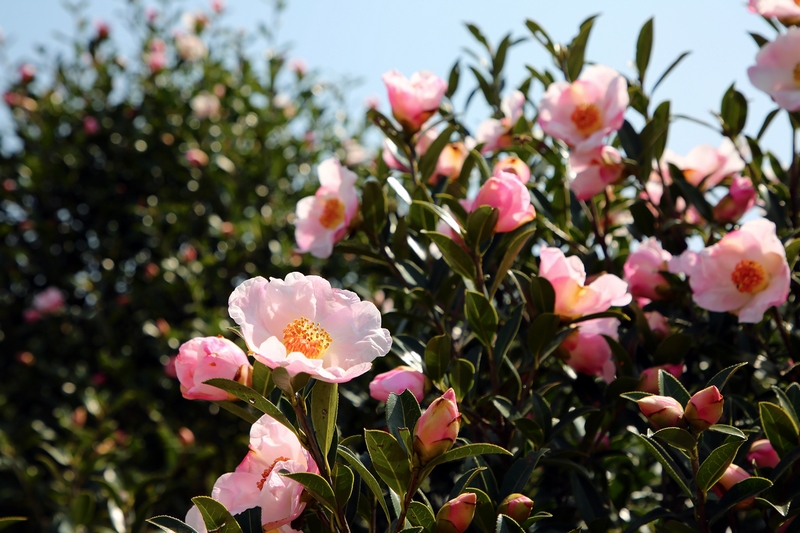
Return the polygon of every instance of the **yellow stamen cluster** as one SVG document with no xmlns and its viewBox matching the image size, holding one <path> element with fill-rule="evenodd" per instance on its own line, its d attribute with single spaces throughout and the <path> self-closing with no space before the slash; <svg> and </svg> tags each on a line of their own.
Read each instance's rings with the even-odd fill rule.
<svg viewBox="0 0 800 533">
<path fill-rule="evenodd" d="M 323 329 L 319 323 L 315 324 L 304 317 L 302 317 L 293 321 L 286 326 L 283 331 L 283 343 L 286 347 L 287 353 L 296 352 L 302 353 L 307 357 L 313 359 L 320 358 L 330 346 L 332 339 L 325 329 Z"/>
</svg>

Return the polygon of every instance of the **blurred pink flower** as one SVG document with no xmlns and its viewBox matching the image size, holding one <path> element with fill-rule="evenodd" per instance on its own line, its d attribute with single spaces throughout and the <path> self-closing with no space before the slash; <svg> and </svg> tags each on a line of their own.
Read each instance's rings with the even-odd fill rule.
<svg viewBox="0 0 800 533">
<path fill-rule="evenodd" d="M 364 102 L 364 106 L 368 109 L 377 109 L 380 105 L 380 98 L 374 95 L 372 95 L 365 98 Z"/>
<path fill-rule="evenodd" d="M 406 157 L 399 150 L 397 146 L 389 139 L 385 138 L 383 142 L 382 159 L 390 169 L 409 172 L 408 162 L 404 158 Z M 415 145 L 415 153 L 417 157 L 423 156 L 429 147 L 436 139 L 439 133 L 433 129 L 427 129 L 426 131 L 417 135 Z M 399 155 L 403 160 L 397 159 Z"/>
<path fill-rule="evenodd" d="M 615 318 L 600 318 L 580 323 L 578 329 L 572 333 L 561 343 L 560 348 L 563 352 L 566 363 L 575 371 L 583 374 L 600 376 L 607 382 L 611 382 L 615 376 L 616 368 L 612 356 L 611 350 L 603 335 L 618 339 L 619 320 Z"/>
<path fill-rule="evenodd" d="M 110 26 L 106 21 L 102 20 L 96 20 L 94 24 L 98 41 L 99 40 L 104 40 L 108 38 L 110 34 Z"/>
<path fill-rule="evenodd" d="M 659 271 L 668 271 L 668 264 L 672 257 L 670 253 L 664 250 L 656 239 L 651 237 L 640 244 L 636 251 L 632 252 L 627 258 L 623 268 L 629 291 L 632 296 L 638 298 L 646 298 L 650 300 L 659 300 L 665 298 L 670 288 L 669 284 Z"/>
<path fill-rule="evenodd" d="M 446 145 L 440 154 L 437 163 L 434 173 L 430 177 L 429 181 L 433 183 L 437 182 L 441 177 L 445 177 L 451 181 L 458 179 L 460 175 L 463 165 L 469 154 L 469 152 L 475 145 L 474 141 L 469 137 L 464 141 L 458 141 Z"/>
<path fill-rule="evenodd" d="M 226 8 L 226 4 L 225 0 L 211 0 L 210 6 L 212 10 L 213 11 L 218 14 L 222 12 Z"/>
<path fill-rule="evenodd" d="M 665 150 L 662 160 L 662 170 L 667 186 L 672 182 L 667 163 L 672 163 L 681 170 L 687 182 L 703 190 L 709 190 L 722 182 L 725 177 L 734 175 L 744 169 L 745 163 L 741 158 L 733 142 L 725 138 L 717 149 L 709 145 L 699 145 L 694 148 L 685 156 L 681 156 L 669 150 Z"/>
<path fill-rule="evenodd" d="M 86 116 L 83 120 L 83 128 L 85 135 L 92 136 L 96 134 L 100 131 L 100 123 L 95 117 L 91 116 Z"/>
<path fill-rule="evenodd" d="M 250 363 L 244 352 L 235 343 L 220 337 L 199 337 L 182 344 L 174 364 L 175 371 L 180 383 L 180 388 L 184 398 L 214 401 L 225 400 L 229 399 L 229 394 L 223 390 L 203 383 L 211 378 L 223 378 L 237 381 L 241 379 L 246 380 L 250 374 Z"/>
<path fill-rule="evenodd" d="M 424 395 L 425 375 L 419 371 L 407 366 L 400 366 L 390 371 L 379 374 L 375 377 L 369 385 L 370 396 L 376 400 L 384 402 L 388 401 L 390 393 L 399 395 L 408 390 L 413 394 L 418 401 L 422 401 Z"/>
<path fill-rule="evenodd" d="M 203 151 L 199 149 L 194 148 L 188 150 L 185 155 L 187 161 L 191 166 L 198 167 L 203 167 L 207 165 L 209 161 L 208 155 Z"/>
<path fill-rule="evenodd" d="M 623 169 L 622 158 L 620 154 L 615 148 L 605 145 L 601 145 L 585 149 L 570 150 L 569 161 L 570 168 L 576 175 L 569 185 L 571 189 L 579 200 L 588 200 L 604 191 L 607 185 L 611 185 L 619 179 Z"/>
<path fill-rule="evenodd" d="M 177 371 L 176 366 L 177 356 L 170 356 L 167 362 L 163 368 L 164 374 L 168 377 L 173 379 L 177 378 Z"/>
<path fill-rule="evenodd" d="M 499 161 L 495 166 L 493 170 L 493 175 L 496 175 L 500 172 L 515 174 L 522 183 L 527 183 L 530 179 L 531 170 L 527 163 L 518 157 L 514 156 L 509 156 Z"/>
<path fill-rule="evenodd" d="M 488 206 L 498 209 L 499 217 L 495 227 L 495 232 L 502 233 L 511 231 L 534 219 L 536 215 L 534 207 L 531 202 L 530 194 L 525 184 L 521 182 L 515 174 L 500 171 L 497 175 L 490 178 L 481 186 L 476 197 L 472 200 L 462 200 L 461 203 L 467 212 L 471 212 L 482 206 Z"/>
<path fill-rule="evenodd" d="M 186 11 L 181 16 L 181 23 L 187 31 L 194 34 L 202 32 L 209 23 L 209 18 L 203 11 Z"/>
<path fill-rule="evenodd" d="M 51 286 L 33 296 L 32 308 L 43 315 L 45 315 L 57 313 L 63 310 L 65 306 L 65 300 L 63 292 L 56 287 Z"/>
<path fill-rule="evenodd" d="M 165 68 L 167 63 L 166 48 L 166 43 L 160 39 L 156 38 L 150 41 L 149 52 L 144 57 L 144 59 L 153 74 L 159 72 Z"/>
<path fill-rule="evenodd" d="M 438 109 L 440 101 L 447 89 L 447 82 L 428 71 L 415 72 L 409 79 L 395 69 L 383 74 L 382 79 L 387 87 L 390 104 L 394 118 L 400 123 L 405 130 L 412 133 L 418 131 L 421 127 Z"/>
<path fill-rule="evenodd" d="M 315 257 L 325 258 L 331 255 L 334 244 L 343 238 L 351 221 L 358 211 L 358 199 L 355 188 L 356 174 L 344 167 L 335 159 L 327 159 L 318 166 L 318 174 L 321 186 L 314 195 L 300 200 L 296 207 L 295 236 L 299 251 L 311 253 Z"/>
<path fill-rule="evenodd" d="M 187 61 L 197 61 L 207 56 L 208 50 L 201 38 L 193 34 L 180 34 L 175 37 L 175 43 L 177 51 L 181 58 Z"/>
<path fill-rule="evenodd" d="M 790 272 L 783 243 L 777 238 L 775 224 L 765 219 L 756 219 L 742 225 L 739 230 L 732 231 L 715 244 L 697 253 L 688 251 L 670 261 L 669 268 L 672 273 L 683 273 L 688 276 L 695 304 L 710 311 L 729 312 L 738 316 L 740 323 L 758 323 L 770 307 L 781 305 L 788 297 L 790 282 Z"/>
<path fill-rule="evenodd" d="M 221 107 L 219 99 L 216 95 L 211 94 L 206 91 L 201 91 L 191 99 L 190 106 L 193 112 L 198 119 L 202 120 L 219 115 Z"/>
<path fill-rule="evenodd" d="M 644 313 L 648 326 L 653 334 L 657 339 L 662 338 L 662 339 L 670 335 L 671 331 L 670 325 L 666 317 L 657 311 L 644 312 Z M 671 371 L 669 371 L 675 375 L 677 375 Z"/>
<path fill-rule="evenodd" d="M 316 276 L 305 276 L 297 272 L 286 275 L 286 279 L 256 277 L 240 284 L 229 297 L 229 314 L 241 328 L 242 336 L 257 359 L 272 369 L 283 367 L 293 376 L 303 372 L 319 380 L 334 383 L 343 383 L 369 371 L 375 358 L 384 356 L 390 349 L 392 342 L 388 329 L 381 328 L 381 315 L 373 303 L 360 300 L 356 294 L 350 291 L 332 288 L 327 280 Z"/>
<path fill-rule="evenodd" d="M 750 178 L 736 175 L 732 179 L 728 194 L 714 207 L 714 217 L 716 221 L 724 223 L 734 223 L 737 221 L 756 204 L 757 196 L 757 192 Z"/>
<path fill-rule="evenodd" d="M 545 133 L 563 141 L 572 147 L 587 149 L 601 144 L 604 137 L 621 128 L 624 118 L 624 113 L 629 102 L 626 79 L 607 66 L 594 65 L 585 68 L 577 80 L 573 83 L 561 82 L 551 83 L 544 95 L 540 105 L 539 124 Z"/>
<path fill-rule="evenodd" d="M 30 83 L 35 78 L 36 72 L 36 68 L 32 64 L 28 63 L 24 63 L 19 67 L 18 71 L 20 78 L 21 83 L 26 84 Z"/>
<path fill-rule="evenodd" d="M 796 24 L 800 19 L 800 6 L 793 0 L 750 0 L 748 8 L 750 12 L 755 13 L 768 18 L 777 18 L 787 25 Z"/>
<path fill-rule="evenodd" d="M 658 382 L 659 374 L 659 370 L 664 370 L 678 379 L 683 373 L 683 364 L 677 364 L 675 365 L 664 365 L 656 366 L 643 370 L 640 377 L 639 390 L 655 394 L 659 394 L 659 386 Z"/>
<path fill-rule="evenodd" d="M 476 134 L 476 140 L 479 145 L 484 144 L 480 151 L 483 153 L 498 151 L 509 147 L 513 145 L 512 131 L 519 120 L 523 115 L 523 108 L 525 101 L 525 97 L 523 93 L 519 91 L 514 91 L 504 98 L 501 103 L 501 110 L 504 115 L 502 119 L 489 118 L 480 124 Z"/>
<path fill-rule="evenodd" d="M 785 33 L 777 35 L 774 41 L 766 44 L 761 48 L 756 57 L 756 65 L 748 67 L 748 75 L 752 84 L 757 88 L 768 93 L 779 107 L 792 111 L 800 109 L 800 53 L 800 28 L 794 27 L 789 27 Z"/>
<path fill-rule="evenodd" d="M 288 68 L 297 75 L 301 77 L 305 75 L 308 71 L 308 66 L 305 60 L 301 58 L 294 58 L 288 62 Z"/>
</svg>

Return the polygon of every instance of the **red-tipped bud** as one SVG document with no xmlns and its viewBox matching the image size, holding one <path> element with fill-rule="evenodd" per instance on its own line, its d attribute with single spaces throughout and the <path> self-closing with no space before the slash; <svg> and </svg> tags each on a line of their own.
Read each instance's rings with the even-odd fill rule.
<svg viewBox="0 0 800 533">
<path fill-rule="evenodd" d="M 764 468 L 766 467 L 773 468 L 780 462 L 780 458 L 769 440 L 764 439 L 753 442 L 747 456 L 748 463 L 755 463 L 758 468 Z"/>
<path fill-rule="evenodd" d="M 652 395 L 640 399 L 637 403 L 641 411 L 657 429 L 669 427 L 685 427 L 684 414 L 683 408 L 678 401 L 673 398 L 664 396 Z"/>
<path fill-rule="evenodd" d="M 505 498 L 498 507 L 498 513 L 504 514 L 512 518 L 520 524 L 530 516 L 534 506 L 534 501 L 522 494 L 514 493 Z"/>
<path fill-rule="evenodd" d="M 449 501 L 441 508 L 437 514 L 437 533 L 464 533 L 469 526 L 473 519 L 477 503 L 477 499 L 475 493 L 464 493 L 459 496 Z"/>
<path fill-rule="evenodd" d="M 716 386 L 712 386 L 695 393 L 692 397 L 686 407 L 684 418 L 695 431 L 703 431 L 707 429 L 718 422 L 721 417 L 724 403 L 723 398 Z"/>
<path fill-rule="evenodd" d="M 422 465 L 446 452 L 452 447 L 459 433 L 461 417 L 458 408 L 454 391 L 451 387 L 441 397 L 434 400 L 425 412 L 420 417 L 414 430 L 414 452 Z"/>
</svg>

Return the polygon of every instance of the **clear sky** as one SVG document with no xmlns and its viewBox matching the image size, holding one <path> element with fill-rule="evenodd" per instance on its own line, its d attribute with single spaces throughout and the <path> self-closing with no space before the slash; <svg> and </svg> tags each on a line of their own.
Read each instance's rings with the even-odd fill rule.
<svg viewBox="0 0 800 533">
<path fill-rule="evenodd" d="M 559 2 L 540 0 L 410 0 L 397 2 L 382 0 L 290 0 L 282 18 L 278 40 L 292 45 L 293 55 L 305 59 L 309 66 L 331 80 L 354 76 L 362 82 L 350 91 L 349 109 L 361 113 L 366 96 L 379 95 L 384 112 L 388 106 L 380 75 L 393 67 L 408 75 L 416 70 L 429 69 L 446 78 L 454 61 L 461 57 L 464 68 L 473 60 L 462 51 L 465 46 L 477 51 L 479 46 L 463 25 L 466 21 L 478 25 L 494 44 L 507 32 L 529 39 L 511 50 L 506 67 L 513 85 L 525 79 L 525 65 L 551 66 L 548 55 L 532 37 L 523 23 L 529 18 L 536 20 L 556 41 L 567 42 L 576 34 L 579 24 L 590 15 L 598 13 L 586 56 L 587 60 L 608 65 L 632 77 L 635 71 L 631 65 L 639 28 L 648 18 L 655 17 L 655 44 L 649 72 L 648 88 L 682 51 L 693 52 L 657 90 L 654 101 L 672 100 L 672 113 L 690 115 L 713 123 L 709 110 L 718 109 L 721 96 L 733 81 L 751 105 L 745 132 L 755 135 L 767 113 L 775 108 L 770 98 L 750 85 L 746 72 L 759 50 L 747 32 L 758 32 L 771 40 L 774 32 L 763 20 L 747 11 L 745 0 L 675 0 L 665 1 L 625 0 L 566 0 Z M 40 43 L 66 51 L 64 43 L 56 40 L 58 32 L 72 33 L 73 23 L 60 0 L 0 0 L 0 24 L 7 39 L 5 72 L 0 77 L 0 83 L 9 78 L 8 69 L 24 58 L 35 59 L 34 47 Z M 225 23 L 252 30 L 270 19 L 273 12 L 269 0 L 228 0 Z M 682 155 L 701 142 L 717 146 L 722 139 L 716 132 L 686 121 L 678 121 L 671 131 L 668 146 Z M 763 143 L 784 161 L 790 158 L 791 133 L 785 113 L 775 120 Z M 126 39 L 119 17 L 125 0 L 87 0 L 90 16 L 110 20 L 118 39 Z M 475 127 L 486 110 L 482 102 L 472 103 L 466 125 Z M 471 74 L 462 74 L 462 86 L 456 96 L 456 107 L 475 84 Z M 208 8 L 206 1 L 190 0 L 174 2 L 189 9 Z M 538 98 L 542 91 L 538 87 L 531 97 Z"/>
</svg>

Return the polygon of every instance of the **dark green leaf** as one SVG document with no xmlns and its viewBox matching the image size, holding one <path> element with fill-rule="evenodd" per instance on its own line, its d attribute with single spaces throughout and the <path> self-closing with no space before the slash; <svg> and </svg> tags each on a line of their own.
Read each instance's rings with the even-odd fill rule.
<svg viewBox="0 0 800 533">
<path fill-rule="evenodd" d="M 772 482 L 764 478 L 754 476 L 743 480 L 732 486 L 723 496 L 718 503 L 713 509 L 713 513 L 708 523 L 713 523 L 726 515 L 735 505 L 764 491 L 772 486 Z"/>
<path fill-rule="evenodd" d="M 295 429 L 278 407 L 251 388 L 231 380 L 220 378 L 213 378 L 203 383 L 214 386 L 232 394 L 257 409 L 263 413 L 268 415 L 288 428 L 294 433 L 296 433 Z M 273 373 L 273 377 L 278 374 L 277 370 Z"/>
<path fill-rule="evenodd" d="M 749 32 L 749 34 L 760 48 L 762 47 L 770 41 L 759 34 L 751 32 Z"/>
<path fill-rule="evenodd" d="M 496 518 L 496 514 L 493 503 L 487 494 L 479 489 L 470 487 L 465 490 L 466 493 L 472 493 L 476 495 L 476 502 L 477 504 L 473 520 L 473 524 L 478 526 L 483 533 L 494 533 Z"/>
<path fill-rule="evenodd" d="M 241 528 L 238 523 L 228 511 L 223 504 L 209 497 L 204 496 L 192 497 L 192 501 L 198 508 L 201 514 L 207 529 L 216 533 L 243 533 Z"/>
<path fill-rule="evenodd" d="M 425 182 L 432 176 L 436 168 L 440 154 L 450 141 L 451 136 L 455 130 L 452 126 L 448 126 L 431 144 L 425 153 L 421 158 L 419 164 L 420 179 Z"/>
<path fill-rule="evenodd" d="M 719 391 L 722 391 L 724 387 L 735 372 L 740 368 L 747 365 L 747 363 L 739 363 L 725 368 L 718 373 L 707 383 L 706 388 L 713 386 L 716 386 Z"/>
<path fill-rule="evenodd" d="M 362 191 L 361 212 L 363 220 L 363 226 L 369 235 L 374 237 L 379 235 L 386 221 L 387 215 L 387 207 L 386 196 L 382 186 L 375 179 L 370 179 L 363 184 Z"/>
<path fill-rule="evenodd" d="M 631 392 L 620 394 L 620 397 L 636 402 L 642 398 L 654 395 L 647 392 L 633 391 Z"/>
<path fill-rule="evenodd" d="M 410 155 L 407 145 L 403 137 L 394 126 L 389 119 L 375 109 L 370 109 L 367 113 L 367 118 L 374 124 L 394 143 L 404 156 L 408 159 Z"/>
<path fill-rule="evenodd" d="M 465 242 L 474 252 L 480 255 L 480 245 L 493 236 L 495 227 L 499 216 L 499 210 L 488 206 L 481 206 L 469 214 L 466 225 L 466 229 Z"/>
<path fill-rule="evenodd" d="M 352 493 L 355 478 L 352 470 L 346 466 L 341 464 L 336 464 L 334 468 L 333 476 L 335 500 L 340 508 L 345 507 Z"/>
<path fill-rule="evenodd" d="M 574 38 L 568 49 L 567 68 L 566 73 L 571 81 L 576 80 L 580 74 L 584 64 L 584 59 L 586 48 L 596 15 L 594 15 L 585 20 L 581 25 L 578 35 Z"/>
<path fill-rule="evenodd" d="M 450 383 L 455 393 L 458 402 L 461 402 L 471 390 L 474 383 L 475 371 L 475 366 L 469 360 L 461 358 L 453 359 L 450 369 Z"/>
<path fill-rule="evenodd" d="M 775 386 L 771 387 L 778 399 L 779 406 L 790 416 L 796 427 L 800 426 L 800 420 L 798 420 L 798 414 L 792 402 L 784 391 L 779 388 Z"/>
<path fill-rule="evenodd" d="M 237 514 L 234 517 L 244 533 L 263 533 L 263 529 L 261 519 L 261 507 L 254 507 Z"/>
<path fill-rule="evenodd" d="M 499 498 L 502 499 L 513 493 L 523 492 L 540 458 L 550 450 L 545 448 L 535 452 L 531 451 L 524 457 L 516 460 L 510 469 L 508 469 L 503 479 L 500 489 Z M 529 419 L 523 419 L 530 421 Z"/>
<path fill-rule="evenodd" d="M 687 431 L 681 428 L 673 427 L 668 427 L 656 431 L 652 436 L 660 439 L 678 449 L 688 451 L 693 451 L 697 443 L 694 437 Z"/>
<path fill-rule="evenodd" d="M 691 53 L 687 51 L 678 56 L 678 58 L 670 65 L 656 82 L 651 90 L 651 94 L 654 93 L 657 88 L 661 83 L 668 75 L 684 58 Z"/>
<path fill-rule="evenodd" d="M 693 343 L 693 338 L 689 335 L 682 333 L 674 333 L 663 340 L 654 353 L 654 362 L 656 365 L 673 364 L 681 364 L 684 360 Z"/>
<path fill-rule="evenodd" d="M 790 415 L 779 406 L 775 404 L 767 402 L 759 402 L 759 409 L 763 430 L 772 445 L 780 457 L 789 453 L 797 446 L 798 440 L 798 428 L 794 423 Z"/>
<path fill-rule="evenodd" d="M 560 317 L 552 313 L 541 313 L 533 322 L 529 328 L 528 341 L 528 346 L 535 358 L 538 358 L 543 352 L 545 348 L 553 339 L 558 329 L 560 322 Z"/>
<path fill-rule="evenodd" d="M 415 397 L 409 390 L 405 390 L 401 395 L 390 393 L 386 406 L 386 417 L 387 427 L 392 435 L 402 444 L 403 440 L 399 432 L 399 428 L 406 428 L 413 431 L 418 420 L 421 414 L 419 405 Z M 406 450 L 410 453 L 412 450 Z"/>
<path fill-rule="evenodd" d="M 433 533 L 436 529 L 436 520 L 432 510 L 426 505 L 417 501 L 412 501 L 407 513 L 407 517 L 410 523 L 415 526 L 421 527 L 428 533 Z"/>
<path fill-rule="evenodd" d="M 197 531 L 180 520 L 179 519 L 164 515 L 156 516 L 145 521 L 157 527 L 167 533 L 197 533 Z M 0 519 L 0 529 L 2 529 L 2 521 L 8 519 Z"/>
<path fill-rule="evenodd" d="M 642 86 L 645 76 L 646 70 L 649 64 L 653 41 L 653 19 L 651 18 L 642 26 L 637 40 L 636 53 L 636 63 L 639 79 Z"/>
<path fill-rule="evenodd" d="M 487 51 L 491 52 L 491 48 L 487 40 L 483 35 L 478 27 L 470 23 L 466 23 L 466 27 L 475 38 L 486 47 Z"/>
<path fill-rule="evenodd" d="M 777 108 L 770 112 L 766 117 L 755 139 L 761 141 L 761 138 L 764 134 L 774 118 L 781 109 Z M 792 264 L 790 260 L 790 265 Z"/>
<path fill-rule="evenodd" d="M 736 91 L 733 84 L 732 84 L 723 96 L 720 115 L 724 122 L 723 126 L 727 134 L 733 137 L 737 136 L 744 128 L 747 116 L 747 102 L 744 96 L 740 92 Z"/>
<path fill-rule="evenodd" d="M 701 191 L 693 185 L 687 182 L 681 170 L 677 168 L 674 164 L 670 163 L 669 166 L 671 178 L 678 188 L 681 194 L 687 202 L 695 206 L 700 214 L 706 221 L 713 221 L 713 210 Z"/>
<path fill-rule="evenodd" d="M 535 233 L 535 229 L 529 229 L 515 236 L 508 246 L 498 267 L 491 286 L 490 293 L 490 297 L 493 297 L 514 261 L 518 256 L 520 252 L 533 234 Z"/>
<path fill-rule="evenodd" d="M 524 531 L 520 525 L 514 520 L 510 517 L 503 514 L 498 515 L 495 529 L 495 533 L 524 533 Z"/>
<path fill-rule="evenodd" d="M 253 364 L 252 381 L 252 388 L 265 397 L 274 389 L 274 383 L 271 378 L 272 373 L 271 369 L 256 359 Z"/>
<path fill-rule="evenodd" d="M 701 464 L 696 477 L 696 484 L 700 490 L 706 493 L 719 481 L 728 467 L 732 462 L 739 448 L 742 444 L 742 441 L 727 442 L 711 452 L 705 461 Z"/>
<path fill-rule="evenodd" d="M 282 473 L 283 476 L 294 480 L 303 485 L 308 493 L 317 501 L 332 511 L 336 512 L 338 508 L 335 494 L 333 489 L 327 481 L 319 475 L 311 472 L 298 472 L 296 473 Z"/>
<path fill-rule="evenodd" d="M 424 361 L 426 369 L 426 374 L 432 381 L 440 381 L 445 374 L 450 361 L 450 347 L 451 343 L 449 335 L 441 335 L 431 338 L 426 347 L 424 355 Z"/>
<path fill-rule="evenodd" d="M 469 485 L 475 477 L 487 468 L 479 466 L 466 472 L 457 479 L 456 480 L 450 493 L 448 499 L 453 499 L 460 495 Z"/>
<path fill-rule="evenodd" d="M 493 346 L 494 342 L 494 337 L 497 330 L 498 320 L 497 312 L 492 304 L 483 294 L 473 291 L 465 291 L 465 314 L 470 325 L 477 338 L 487 347 Z"/>
<path fill-rule="evenodd" d="M 687 497 L 693 497 L 693 491 L 690 490 L 686 482 L 681 475 L 668 455 L 665 454 L 656 443 L 644 436 L 634 433 L 635 437 L 639 439 L 644 444 L 646 448 L 656 459 L 662 466 L 663 470 L 673 479 L 684 492 Z"/>
<path fill-rule="evenodd" d="M 512 312 L 509 318 L 500 329 L 496 339 L 494 354 L 496 362 L 502 361 L 516 336 L 522 320 L 522 316 L 524 308 L 524 304 L 519 304 Z"/>
<path fill-rule="evenodd" d="M 399 443 L 391 434 L 377 430 L 365 430 L 365 439 L 368 451 L 375 469 L 379 476 L 394 492 L 402 497 L 407 490 L 410 482 L 410 465 L 408 456 Z"/>
<path fill-rule="evenodd" d="M 661 369 L 659 369 L 658 375 L 659 391 L 662 396 L 669 396 L 678 401 L 684 408 L 692 397 L 686 390 L 677 378 L 675 378 L 672 374 Z"/>
<path fill-rule="evenodd" d="M 427 466 L 432 467 L 443 463 L 480 455 L 491 454 L 512 455 L 510 452 L 499 446 L 485 443 L 476 443 L 472 444 L 467 444 L 454 448 L 434 459 Z"/>
<path fill-rule="evenodd" d="M 551 283 L 546 279 L 538 276 L 531 278 L 530 287 L 531 296 L 538 312 L 543 313 L 552 313 L 555 305 L 555 292 Z"/>
<path fill-rule="evenodd" d="M 338 385 L 321 381 L 317 381 L 313 386 L 311 398 L 311 417 L 315 435 L 318 443 L 323 455 L 327 455 L 330 448 L 334 433 L 336 430 L 336 423 L 338 408 Z"/>
<path fill-rule="evenodd" d="M 457 89 L 459 83 L 460 75 L 460 66 L 459 61 L 456 61 L 451 70 L 448 80 L 448 88 L 445 94 L 446 98 L 451 98 Z"/>
<path fill-rule="evenodd" d="M 338 454 L 354 468 L 368 488 L 370 489 L 385 513 L 387 520 L 390 520 L 390 515 L 380 486 L 377 480 L 355 454 L 349 449 L 340 445 L 338 448 Z"/>
<path fill-rule="evenodd" d="M 586 523 L 589 524 L 606 516 L 605 506 L 602 497 L 593 483 L 583 475 L 573 470 L 570 474 L 571 483 L 577 507 L 581 516 Z"/>
<path fill-rule="evenodd" d="M 658 508 L 654 509 L 637 519 L 631 522 L 625 530 L 624 533 L 634 533 L 641 530 L 642 527 L 655 521 L 661 519 L 675 516 L 673 513 L 659 506 Z"/>
<path fill-rule="evenodd" d="M 557 55 L 555 49 L 553 42 L 549 36 L 539 24 L 528 18 L 526 25 L 538 42 L 539 41 L 554 57 Z"/>
<path fill-rule="evenodd" d="M 95 513 L 95 497 L 93 492 L 83 490 L 72 500 L 72 520 L 75 525 L 86 525 L 90 523 Z"/>
<path fill-rule="evenodd" d="M 475 280 L 477 274 L 474 263 L 467 252 L 458 244 L 449 237 L 440 233 L 429 231 L 422 232 L 435 243 L 441 252 L 446 263 L 457 273 L 469 280 Z"/>
<path fill-rule="evenodd" d="M 747 438 L 744 432 L 732 426 L 723 424 L 715 424 L 708 428 L 708 430 L 713 431 L 735 437 L 743 440 Z"/>
</svg>

